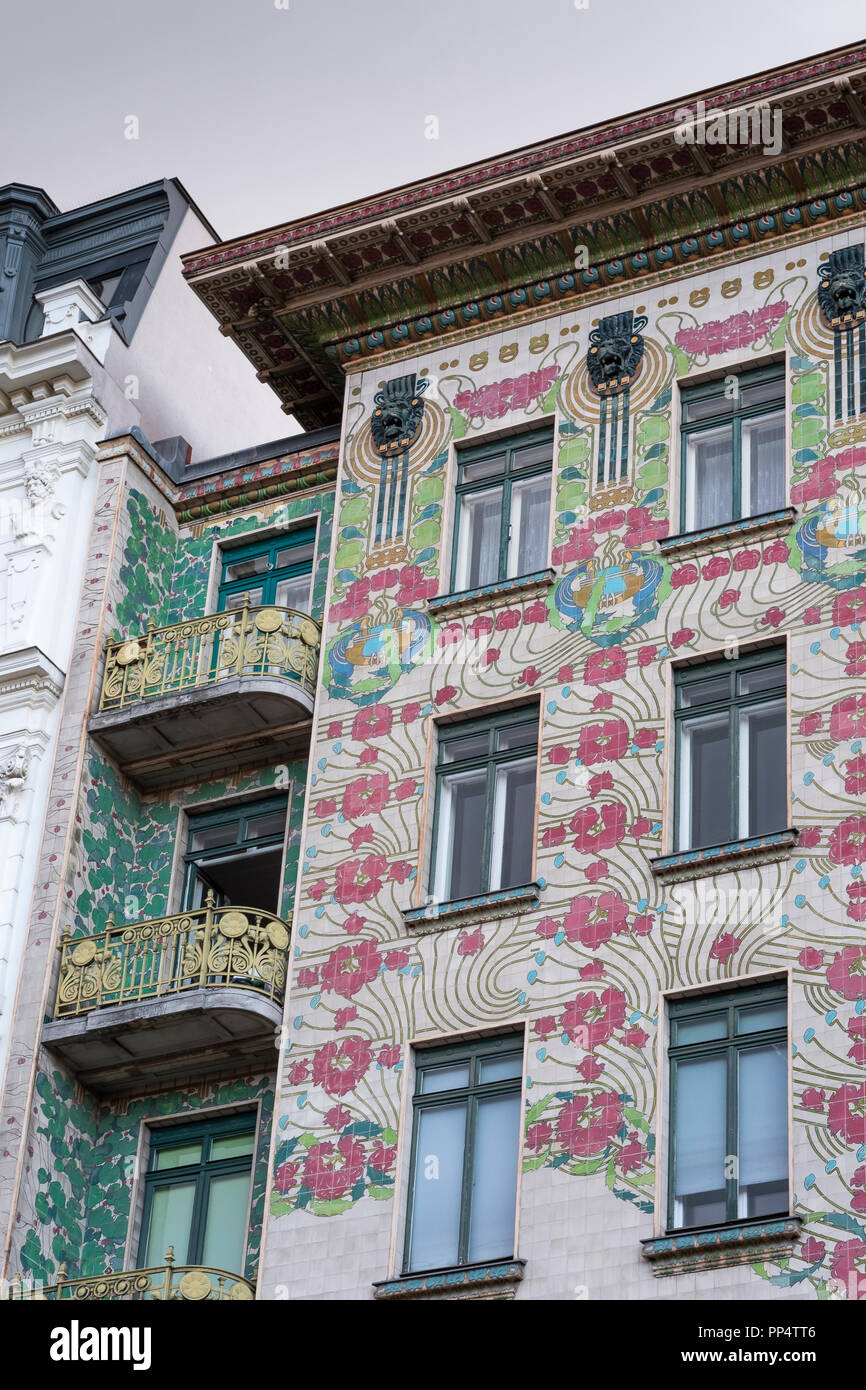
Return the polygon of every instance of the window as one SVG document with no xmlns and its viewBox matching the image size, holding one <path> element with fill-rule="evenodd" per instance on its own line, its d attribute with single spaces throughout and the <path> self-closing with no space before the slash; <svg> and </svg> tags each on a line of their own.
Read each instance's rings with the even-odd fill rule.
<svg viewBox="0 0 866 1390">
<path fill-rule="evenodd" d="M 242 607 L 245 596 L 249 594 L 251 607 L 274 605 L 306 613 L 310 611 L 310 594 L 315 541 L 315 527 L 307 527 L 272 538 L 224 551 L 218 603 L 218 612 Z"/>
<path fill-rule="evenodd" d="M 452 569 L 452 590 L 457 592 L 540 571 L 547 563 L 551 473 L 553 441 L 551 432 L 546 430 L 459 453 L 454 554 Z"/>
<path fill-rule="evenodd" d="M 682 391 L 682 462 L 683 474 L 681 528 L 683 532 L 699 530 L 777 510 L 785 505 L 785 393 L 784 370 L 782 365 L 762 371 L 736 374 L 737 394 L 727 394 L 724 380 Z"/>
<path fill-rule="evenodd" d="M 413 1134 L 404 1273 L 438 1269 L 482 1261 L 512 1258 L 513 1250 L 520 1128 L 520 1102 L 523 1048 L 520 1034 L 416 1053 L 417 1076 L 413 1107 Z"/>
<path fill-rule="evenodd" d="M 735 661 L 728 659 L 675 671 L 676 785 L 676 849 L 683 850 L 712 846 L 784 829 L 787 825 L 786 655 L 778 649 L 769 649 Z"/>
<path fill-rule="evenodd" d="M 282 796 L 230 808 L 225 808 L 189 816 L 187 851 L 184 856 L 185 872 L 182 910 L 193 910 L 202 906 L 209 890 L 214 893 L 217 906 L 236 904 L 273 913 L 279 911 L 282 861 L 287 809 L 287 797 Z"/>
<path fill-rule="evenodd" d="M 669 1229 L 680 1229 L 789 1212 L 788 1153 L 787 1007 L 784 983 L 675 1001 L 670 1006 L 671 1125 L 669 1200 Z"/>
<path fill-rule="evenodd" d="M 162 1265 L 168 1246 L 173 1246 L 177 1264 L 199 1264 L 237 1274 L 242 1272 L 246 1240 L 255 1131 L 255 1115 L 246 1114 L 152 1132 L 148 1170 L 145 1176 L 145 1193 L 139 1265 L 144 1268 Z"/>
<path fill-rule="evenodd" d="M 537 710 L 524 708 L 491 718 L 468 721 L 440 727 L 434 829 L 434 896 L 440 901 L 451 901 L 501 889 L 523 885 L 531 881 L 538 736 Z"/>
</svg>

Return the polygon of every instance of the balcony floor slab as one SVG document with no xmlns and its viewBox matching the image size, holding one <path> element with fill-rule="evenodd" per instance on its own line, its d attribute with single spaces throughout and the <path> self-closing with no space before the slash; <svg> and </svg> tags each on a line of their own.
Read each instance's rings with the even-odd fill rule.
<svg viewBox="0 0 866 1390">
<path fill-rule="evenodd" d="M 54 1020 L 43 1026 L 42 1044 L 65 1061 L 81 1084 L 98 1095 L 136 1094 L 146 1090 L 202 1081 L 231 1069 L 275 1071 L 277 1056 L 275 1043 L 282 1017 L 282 1005 L 255 990 L 224 986 L 191 990 L 177 995 L 105 1007 Z"/>
<path fill-rule="evenodd" d="M 263 761 L 286 762 L 306 752 L 309 739 L 313 698 L 299 684 L 279 674 L 229 677 L 212 686 L 198 686 L 128 704 L 119 709 L 103 710 L 91 716 L 88 729 L 94 739 L 132 781 L 146 791 L 163 789 Z"/>
</svg>

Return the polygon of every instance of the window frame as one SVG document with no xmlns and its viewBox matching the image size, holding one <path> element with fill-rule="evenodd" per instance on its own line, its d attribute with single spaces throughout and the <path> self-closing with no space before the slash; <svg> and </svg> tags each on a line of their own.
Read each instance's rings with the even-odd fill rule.
<svg viewBox="0 0 866 1390">
<path fill-rule="evenodd" d="M 715 396 L 723 396 L 725 377 L 717 377 L 710 381 L 690 386 L 684 382 L 680 388 L 680 533 L 684 535 L 718 526 L 731 525 L 763 513 L 750 513 L 744 517 L 742 509 L 742 422 L 762 415 L 782 411 L 783 425 L 786 420 L 787 382 L 785 363 L 781 362 L 739 373 L 733 368 L 728 374 L 737 374 L 739 387 L 738 396 L 731 404 L 731 409 L 697 421 L 686 421 L 686 411 L 689 403 L 711 399 Z M 728 424 L 732 425 L 732 516 L 726 521 L 720 521 L 707 528 L 687 528 L 687 513 L 689 500 L 687 454 L 690 435 L 709 431 Z M 777 379 L 781 388 L 778 402 L 761 402 L 751 406 L 743 406 L 738 403 L 744 390 Z M 787 500 L 787 450 L 783 450 L 784 490 L 783 507 Z"/>
<path fill-rule="evenodd" d="M 419 1116 L 422 1111 L 466 1101 L 466 1111 L 460 1217 L 458 1231 L 458 1258 L 456 1264 L 446 1268 L 459 1268 L 470 1264 L 468 1253 L 472 1207 L 472 1177 L 476 1140 L 478 1099 L 501 1094 L 516 1094 L 518 1098 L 518 1133 L 517 1160 L 514 1173 L 515 1219 L 520 1168 L 520 1138 L 521 1112 L 519 1101 L 523 1093 L 525 1038 L 523 1031 L 428 1048 L 415 1048 L 415 1082 L 412 1098 L 412 1127 L 408 1176 L 406 1217 L 401 1271 L 403 1277 L 436 1272 L 434 1268 L 412 1269 L 411 1258 L 417 1154 L 421 1128 Z M 424 1094 L 421 1089 L 424 1071 L 464 1061 L 470 1062 L 468 1086 Z M 481 1062 L 497 1054 L 503 1056 L 519 1056 L 519 1071 L 517 1076 L 498 1081 L 483 1083 L 479 1080 Z M 511 1253 L 496 1257 L 496 1262 L 515 1258 L 516 1250 L 512 1249 Z"/>
<path fill-rule="evenodd" d="M 285 821 L 278 839 L 276 835 L 250 841 L 249 845 L 276 847 L 284 854 L 290 808 L 288 793 L 280 794 L 239 803 L 229 807 L 219 807 L 199 812 L 191 808 L 186 812 L 185 839 L 186 847 L 182 855 L 183 869 L 180 912 L 193 911 L 192 903 L 197 872 L 202 864 L 235 851 L 239 856 L 248 846 L 245 840 L 246 821 L 282 809 L 285 814 Z M 194 851 L 190 848 L 192 837 L 197 831 L 211 829 L 235 821 L 239 821 L 238 836 L 233 845 L 218 846 L 211 850 Z M 279 896 L 282 897 L 283 886 L 281 882 Z M 279 904 L 274 912 L 279 912 Z"/>
<path fill-rule="evenodd" d="M 789 670 L 787 647 L 776 645 L 747 653 L 736 659 L 721 658 L 673 668 L 673 734 L 674 738 L 673 853 L 683 853 L 712 847 L 708 845 L 680 844 L 681 830 L 683 758 L 682 753 L 682 726 L 684 722 L 727 710 L 729 718 L 729 835 L 717 843 L 725 844 L 751 838 L 750 834 L 740 833 L 740 759 L 738 710 L 781 699 L 785 701 L 786 749 L 785 780 L 786 805 L 789 797 L 787 772 L 790 749 L 787 708 Z M 680 691 L 685 687 L 721 675 L 729 675 L 729 693 L 725 699 L 689 707 L 679 708 Z M 748 695 L 737 695 L 737 677 L 744 672 L 778 664 L 783 678 L 780 686 Z M 755 831 L 755 835 L 777 833 L 769 830 Z"/>
<path fill-rule="evenodd" d="M 195 1186 L 187 1251 L 182 1259 L 176 1251 L 176 1262 L 180 1265 L 201 1265 L 207 1228 L 207 1214 L 212 1179 L 248 1171 L 251 1197 L 258 1138 L 258 1116 L 256 1111 L 243 1111 L 226 1116 L 210 1118 L 183 1125 L 150 1128 L 147 1169 L 144 1175 L 142 1213 L 138 1244 L 138 1268 L 147 1268 L 146 1262 L 154 1194 L 161 1188 L 193 1182 Z M 158 1154 L 166 1149 L 201 1139 L 202 1156 L 199 1162 L 160 1171 L 155 1167 Z M 210 1161 L 213 1140 L 243 1133 L 252 1134 L 252 1148 L 249 1155 Z M 245 1265 L 249 1234 L 249 1196 L 247 1206 L 247 1228 L 240 1264 Z M 244 1270 L 226 1271 L 240 1276 Z"/>
<path fill-rule="evenodd" d="M 444 777 L 456 771 L 474 771 L 487 768 L 482 849 L 482 886 L 478 895 L 508 890 L 490 887 L 490 873 L 494 823 L 495 778 L 497 768 L 505 763 L 520 761 L 529 755 L 517 748 L 495 752 L 495 738 L 499 730 L 535 720 L 539 728 L 534 748 L 536 763 L 535 778 L 536 796 L 538 791 L 538 753 L 541 731 L 540 707 L 536 702 L 528 705 L 437 726 L 436 760 L 434 769 L 435 783 L 430 869 L 428 879 L 431 891 L 435 894 L 440 868 L 440 852 L 439 837 L 442 814 L 441 784 Z M 484 731 L 488 733 L 488 750 L 485 756 L 445 762 L 442 757 L 443 745 Z M 534 832 L 531 847 L 531 862 L 534 867 L 536 850 Z M 462 900 L 443 896 L 442 902 Z M 526 744 L 527 751 L 533 745 Z"/>
<path fill-rule="evenodd" d="M 221 546 L 217 581 L 216 612 L 226 612 L 226 598 L 239 596 L 258 587 L 262 587 L 261 607 L 273 606 L 276 602 L 275 594 L 278 583 L 283 579 L 299 577 L 309 572 L 309 604 L 312 608 L 313 577 L 316 565 L 316 540 L 317 528 L 314 520 L 293 530 L 273 534 L 236 546 Z M 270 562 L 267 570 L 256 576 L 251 576 L 244 579 L 226 580 L 225 576 L 228 567 L 243 560 L 256 558 L 267 555 Z M 279 551 L 307 545 L 312 544 L 313 552 L 309 559 L 276 568 L 275 557 Z"/>
<path fill-rule="evenodd" d="M 463 497 L 502 486 L 502 498 L 497 578 L 487 582 L 500 583 L 507 581 L 508 552 L 512 529 L 511 512 L 513 482 L 550 474 L 551 485 L 548 512 L 548 552 L 550 514 L 553 497 L 553 466 L 555 447 L 555 435 L 552 424 L 543 428 L 515 433 L 471 447 L 456 449 L 457 474 L 454 492 L 455 503 L 450 582 L 450 593 L 469 591 L 456 589 L 460 542 L 460 522 Z M 461 482 L 466 467 L 476 465 L 504 453 L 505 459 L 502 471 L 489 477 L 472 482 Z M 538 447 L 546 442 L 551 446 L 549 462 L 520 468 L 514 466 L 514 455 L 525 449 Z M 513 580 L 524 577 L 516 574 Z"/>
<path fill-rule="evenodd" d="M 666 1234 L 675 1234 L 790 1215 L 790 1096 L 786 1095 L 787 1189 L 785 1210 L 762 1217 L 742 1217 L 738 1215 L 739 1176 L 725 1178 L 725 1220 L 698 1226 L 676 1226 L 674 1222 L 677 1143 L 677 1062 L 695 1057 L 724 1055 L 726 1060 L 725 1131 L 725 1154 L 738 1159 L 739 1139 L 738 1126 L 739 1110 L 738 1061 L 740 1051 L 760 1045 L 782 1043 L 789 1058 L 789 992 L 787 979 L 777 979 L 758 985 L 693 995 L 668 1001 L 667 1081 L 669 1088 L 668 1123 Z M 674 1045 L 674 1025 L 679 1021 L 727 1011 L 726 1038 Z M 786 1018 L 783 1026 L 740 1035 L 736 1032 L 736 1010 L 755 1005 L 780 1002 L 786 1005 Z"/>
</svg>

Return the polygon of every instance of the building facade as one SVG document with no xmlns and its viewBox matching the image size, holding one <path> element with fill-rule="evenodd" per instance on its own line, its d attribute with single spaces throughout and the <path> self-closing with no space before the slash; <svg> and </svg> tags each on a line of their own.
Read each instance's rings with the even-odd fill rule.
<svg viewBox="0 0 866 1390">
<path fill-rule="evenodd" d="M 2 1102 L 21 1139 L 5 1156 L 11 1215 L 6 1271 L 103 1296 L 124 1297 L 123 1277 L 167 1278 L 155 1241 L 173 1245 L 183 1296 L 282 1299 L 843 1299 L 866 1295 L 866 967 L 864 863 L 866 543 L 862 481 L 866 450 L 866 50 L 850 48 L 533 148 L 183 259 L 189 284 L 311 435 L 243 474 L 212 463 L 195 482 L 172 489 L 139 439 L 104 446 L 96 513 L 113 517 L 110 552 L 95 530 L 77 639 L 90 673 L 54 771 L 57 840 L 44 839 L 27 962 L 45 997 L 19 1020 L 22 1064 Z M 108 651 L 93 645 L 96 606 Z"/>
<path fill-rule="evenodd" d="M 63 689 L 67 675 L 96 483 L 97 441 L 118 431 L 139 428 L 182 464 L 286 432 L 278 405 L 265 399 L 247 366 L 239 374 L 228 344 L 212 343 L 205 358 L 201 338 L 212 338 L 207 316 L 186 291 L 177 264 L 179 253 L 216 235 L 176 180 L 165 180 L 63 213 L 42 190 L 14 183 L 0 190 L 0 254 L 3 268 L 0 319 L 0 858 L 4 865 L 0 904 L 0 1076 L 3 1071 L 47 800 Z"/>
</svg>

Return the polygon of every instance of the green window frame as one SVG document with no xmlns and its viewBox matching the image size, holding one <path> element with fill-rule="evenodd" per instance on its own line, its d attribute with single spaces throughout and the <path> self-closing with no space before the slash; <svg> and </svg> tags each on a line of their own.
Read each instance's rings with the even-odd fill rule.
<svg viewBox="0 0 866 1390">
<path fill-rule="evenodd" d="M 554 437 L 552 426 L 529 433 L 520 433 L 473 448 L 459 449 L 451 575 L 451 592 L 463 591 L 540 571 L 548 562 L 548 537 Z M 540 509 L 536 507 L 536 531 L 531 531 L 531 512 L 527 512 L 527 539 L 533 543 L 539 561 L 533 566 L 520 565 L 522 499 L 535 481 L 546 476 L 551 479 L 547 492 L 543 545 L 538 544 Z M 470 510 L 474 501 L 488 501 L 491 513 L 481 575 L 475 573 L 470 552 Z M 498 510 L 495 505 L 497 492 L 501 495 Z"/>
<path fill-rule="evenodd" d="M 730 843 L 787 828 L 787 661 L 785 648 L 773 647 L 748 654 L 738 659 L 703 662 L 674 670 L 674 724 L 675 746 L 674 793 L 674 839 L 676 852 Z M 713 729 L 727 742 L 726 779 L 709 758 L 702 763 L 694 744 L 702 729 Z M 753 765 L 766 749 L 783 740 L 782 758 L 761 769 Z M 701 833 L 708 810 L 710 823 L 723 833 Z M 763 707 L 765 724 L 761 746 L 760 713 Z M 760 823 L 768 814 L 783 823 Z M 756 803 L 760 796 L 770 805 Z"/>
<path fill-rule="evenodd" d="M 513 1033 L 417 1051 L 409 1180 L 403 1268 L 404 1274 L 458 1267 L 489 1260 L 513 1259 L 520 1138 L 524 1034 Z M 433 1136 L 441 1141 L 435 1154 L 420 1151 L 429 1138 L 425 1130 L 428 1117 Z"/>
<path fill-rule="evenodd" d="M 183 856 L 184 872 L 181 911 L 191 911 L 201 906 L 208 887 L 214 891 L 217 905 L 221 905 L 221 896 L 216 886 L 208 880 L 207 867 L 209 862 L 224 859 L 233 853 L 240 855 L 251 850 L 284 848 L 288 815 L 288 797 L 284 794 L 202 812 L 189 812 L 187 816 L 187 847 Z M 263 817 L 272 817 L 282 813 L 283 822 L 281 828 L 262 835 L 254 822 Z M 211 848 L 193 848 L 194 837 L 203 833 L 214 841 Z M 235 835 L 231 840 L 220 833 L 223 829 L 227 832 L 235 826 Z M 276 912 L 280 909 L 276 903 L 271 911 Z"/>
<path fill-rule="evenodd" d="M 534 857 L 533 833 L 539 732 L 539 706 L 534 704 L 496 714 L 439 726 L 430 882 L 435 899 L 444 903 L 530 883 Z M 480 855 L 463 848 L 474 825 L 480 826 Z M 526 805 L 530 782 L 533 806 L 529 815 Z M 474 803 L 465 797 L 467 785 L 474 790 Z M 526 876 L 515 871 L 527 863 Z M 461 799 L 459 785 L 465 789 Z"/>
<path fill-rule="evenodd" d="M 786 984 L 784 980 L 681 999 L 669 1003 L 670 1042 L 668 1050 L 670 1098 L 667 1211 L 669 1232 L 700 1228 L 789 1213 L 788 1102 L 788 1028 Z M 698 1189 L 694 1185 L 710 1181 L 715 1187 Z M 746 1181 L 764 1174 L 764 1181 Z"/>
<path fill-rule="evenodd" d="M 163 1264 L 166 1249 L 156 1249 L 156 1244 L 173 1244 L 175 1263 L 223 1268 L 207 1257 L 228 1231 L 223 1209 L 216 1219 L 211 1209 L 221 1185 L 234 1183 L 234 1192 L 241 1195 L 244 1185 L 236 1180 L 247 1176 L 242 1228 L 236 1223 L 241 1207 L 235 1202 L 235 1234 L 242 1232 L 238 1266 L 226 1272 L 241 1275 L 249 1236 L 248 1218 L 258 1116 L 252 1111 L 176 1126 L 151 1129 L 148 1165 L 144 1180 L 144 1197 L 138 1261 L 141 1269 Z M 157 1219 L 164 1218 L 158 1234 L 151 1231 L 156 1207 Z M 187 1235 L 185 1248 L 181 1247 L 183 1233 Z"/>
<path fill-rule="evenodd" d="M 725 395 L 728 377 L 693 387 L 683 386 L 681 394 L 681 475 L 680 530 L 684 534 L 734 522 L 776 510 L 786 505 L 785 486 L 785 415 L 786 395 L 784 363 L 741 373 L 731 371 L 737 382 L 737 394 L 731 398 Z M 757 475 L 759 456 L 755 460 L 755 487 L 764 489 L 765 500 L 760 506 L 751 500 L 752 474 L 745 467 L 754 431 L 751 423 L 771 416 L 778 417 L 776 422 L 781 428 L 781 444 L 777 459 L 761 480 Z M 730 488 L 713 489 L 711 477 L 704 477 L 699 487 L 692 473 L 692 457 L 701 443 L 707 444 L 713 435 L 720 441 L 730 432 Z M 722 495 L 726 491 L 728 495 L 723 506 Z M 762 495 L 758 489 L 758 503 Z"/>
<path fill-rule="evenodd" d="M 297 611 L 310 612 L 312 578 L 315 555 L 316 525 L 309 525 L 235 547 L 223 548 L 221 555 L 221 568 L 217 607 L 218 612 L 241 607 L 246 593 L 251 594 L 251 608 L 274 605 L 292 608 L 294 603 L 284 603 L 280 590 L 287 590 L 291 593 L 302 592 L 306 578 L 306 605 Z"/>
</svg>

